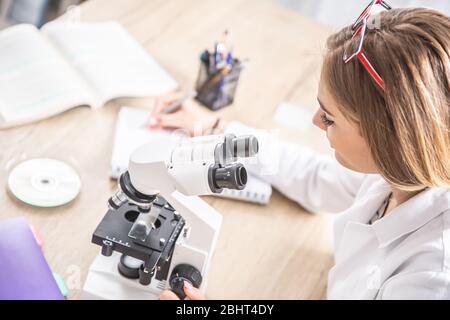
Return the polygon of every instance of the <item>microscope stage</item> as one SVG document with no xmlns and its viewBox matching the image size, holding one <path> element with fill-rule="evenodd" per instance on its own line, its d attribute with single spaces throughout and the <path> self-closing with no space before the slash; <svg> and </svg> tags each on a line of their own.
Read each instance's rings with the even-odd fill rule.
<svg viewBox="0 0 450 320">
<path fill-rule="evenodd" d="M 160 254 L 162 258 L 169 258 L 176 241 L 184 226 L 185 221 L 163 198 L 159 197 L 151 205 L 158 206 L 160 210 L 158 217 L 154 224 L 154 227 L 144 241 L 140 241 L 129 237 L 130 230 L 140 213 L 137 206 L 128 202 L 125 203 L 115 211 L 110 208 L 93 234 L 92 242 L 103 247 L 102 254 L 109 256 L 113 250 L 143 261 L 148 261 L 153 254 Z"/>
</svg>

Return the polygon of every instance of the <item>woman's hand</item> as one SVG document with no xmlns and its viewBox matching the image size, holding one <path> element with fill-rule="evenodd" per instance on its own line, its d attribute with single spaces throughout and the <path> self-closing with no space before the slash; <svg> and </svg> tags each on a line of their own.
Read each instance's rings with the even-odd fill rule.
<svg viewBox="0 0 450 320">
<path fill-rule="evenodd" d="M 189 300 L 206 300 L 206 298 L 200 291 L 200 290 L 192 286 L 189 282 L 185 281 L 184 282 L 184 286 L 183 288 L 186 295 Z M 161 293 L 160 298 L 160 300 L 180 300 L 179 298 L 173 291 L 169 290 L 165 290 Z"/>
<path fill-rule="evenodd" d="M 152 114 L 153 119 L 151 127 L 153 128 L 182 129 L 191 136 L 202 135 L 211 131 L 214 125 L 217 123 L 218 119 L 212 112 L 196 104 L 191 100 L 185 101 L 179 110 L 170 114 L 161 114 L 162 110 L 168 105 L 180 98 L 180 96 L 176 94 L 172 94 L 158 98 Z"/>
</svg>

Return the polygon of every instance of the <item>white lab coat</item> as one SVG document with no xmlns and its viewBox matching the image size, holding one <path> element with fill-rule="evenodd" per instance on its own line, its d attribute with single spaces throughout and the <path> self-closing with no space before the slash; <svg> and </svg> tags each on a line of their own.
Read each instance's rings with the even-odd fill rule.
<svg viewBox="0 0 450 320">
<path fill-rule="evenodd" d="M 293 144 L 283 143 L 271 135 L 247 127 L 237 122 L 232 122 L 226 129 L 226 133 L 245 134 L 256 134 L 260 142 L 260 152 L 257 158 L 259 162 L 249 161 L 246 165 L 250 172 L 259 176 L 270 183 L 281 192 L 312 212 L 338 212 L 334 225 L 335 266 L 330 270 L 328 278 L 328 299 L 450 299 L 450 190 L 446 188 L 432 188 L 425 190 L 393 210 L 386 216 L 372 224 L 369 222 L 390 192 L 389 186 L 380 175 L 366 175 L 353 172 L 344 168 L 334 159 L 316 154 L 310 150 Z"/>
</svg>

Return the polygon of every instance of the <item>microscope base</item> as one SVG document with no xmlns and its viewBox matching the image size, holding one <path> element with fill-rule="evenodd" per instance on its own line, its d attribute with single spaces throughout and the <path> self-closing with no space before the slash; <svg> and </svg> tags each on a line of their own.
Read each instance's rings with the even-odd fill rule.
<svg viewBox="0 0 450 320">
<path fill-rule="evenodd" d="M 150 285 L 146 286 L 141 285 L 138 280 L 133 280 L 123 277 L 118 271 L 118 265 L 120 262 L 121 253 L 114 252 L 111 257 L 105 257 L 99 254 L 91 265 L 81 296 L 81 300 L 95 300 L 99 299 L 114 300 L 154 300 L 159 299 L 159 295 L 166 287 L 166 281 L 159 281 L 153 278 Z"/>
<path fill-rule="evenodd" d="M 164 289 L 169 289 L 168 280 L 159 281 L 153 277 L 150 285 L 146 286 L 140 284 L 138 279 L 135 280 L 127 278 L 121 275 L 118 268 L 122 254 L 114 251 L 111 257 L 106 257 L 100 254 L 96 257 L 89 270 L 88 275 L 83 288 L 83 292 L 80 298 L 83 300 L 97 300 L 101 299 L 112 300 L 154 300 L 159 299 L 160 294 Z M 182 264 L 188 264 L 193 266 L 202 271 L 203 280 L 199 290 L 206 292 L 209 263 L 208 255 L 204 252 L 184 244 L 181 242 L 176 244 L 172 259 L 169 276 L 175 266 Z"/>
</svg>

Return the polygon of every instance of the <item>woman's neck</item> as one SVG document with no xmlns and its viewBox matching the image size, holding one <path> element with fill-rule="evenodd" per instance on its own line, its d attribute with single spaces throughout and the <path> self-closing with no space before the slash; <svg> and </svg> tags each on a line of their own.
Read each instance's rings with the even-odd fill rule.
<svg viewBox="0 0 450 320">
<path fill-rule="evenodd" d="M 424 190 L 424 189 L 416 191 L 409 191 L 401 190 L 391 185 L 392 195 L 390 198 L 390 201 L 387 208 L 385 215 L 386 215 L 391 211 L 400 205 Z"/>
</svg>

